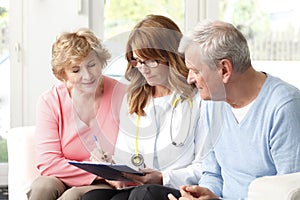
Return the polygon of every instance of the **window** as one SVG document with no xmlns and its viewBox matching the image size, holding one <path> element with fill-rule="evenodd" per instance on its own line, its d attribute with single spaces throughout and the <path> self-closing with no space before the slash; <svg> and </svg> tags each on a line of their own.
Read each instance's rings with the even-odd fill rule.
<svg viewBox="0 0 300 200">
<path fill-rule="evenodd" d="M 249 43 L 253 64 L 253 65 L 257 70 L 264 71 L 272 75 L 277 76 L 290 83 L 300 88 L 300 80 L 299 75 L 300 70 L 299 66 L 300 62 L 300 20 L 296 20 L 300 18 L 300 9 L 297 5 L 297 0 L 287 0 L 283 3 L 278 1 L 264 0 L 250 0 L 246 1 L 230 0 L 219 0 L 220 15 L 220 19 L 235 24 L 245 35 Z"/>
<path fill-rule="evenodd" d="M 1 86 L 0 93 L 0 187 L 7 185 L 7 164 L 8 160 L 7 155 L 7 151 L 6 134 L 10 127 L 10 106 L 9 89 L 8 85 L 10 84 L 9 73 L 10 66 L 9 65 L 8 41 L 8 1 L 4 1 L 0 6 L 0 88 Z"/>
</svg>

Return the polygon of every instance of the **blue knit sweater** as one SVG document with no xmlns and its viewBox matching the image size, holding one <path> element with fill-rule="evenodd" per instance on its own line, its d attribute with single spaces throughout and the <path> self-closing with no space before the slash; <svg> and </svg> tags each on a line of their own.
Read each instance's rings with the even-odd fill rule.
<svg viewBox="0 0 300 200">
<path fill-rule="evenodd" d="M 251 181 L 258 177 L 269 175 L 285 174 L 300 171 L 300 93 L 298 89 L 274 77 L 269 74 L 259 94 L 250 109 L 240 123 L 238 123 L 229 104 L 222 102 L 210 102 L 207 104 L 206 123 L 212 137 L 211 142 L 213 145 L 210 152 L 206 154 L 202 167 L 202 177 L 199 182 L 200 186 L 207 187 L 217 195 L 224 198 L 233 199 L 247 198 L 248 187 Z"/>
</svg>

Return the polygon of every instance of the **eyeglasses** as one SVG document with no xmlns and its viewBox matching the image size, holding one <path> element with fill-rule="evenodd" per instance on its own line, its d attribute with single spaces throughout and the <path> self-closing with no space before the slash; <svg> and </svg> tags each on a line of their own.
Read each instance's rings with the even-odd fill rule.
<svg viewBox="0 0 300 200">
<path fill-rule="evenodd" d="M 142 67 L 142 63 L 143 64 L 146 66 L 150 68 L 154 68 L 158 66 L 159 62 L 160 61 L 154 60 L 149 60 L 141 61 L 133 59 L 130 62 L 133 67 L 140 68 Z"/>
</svg>

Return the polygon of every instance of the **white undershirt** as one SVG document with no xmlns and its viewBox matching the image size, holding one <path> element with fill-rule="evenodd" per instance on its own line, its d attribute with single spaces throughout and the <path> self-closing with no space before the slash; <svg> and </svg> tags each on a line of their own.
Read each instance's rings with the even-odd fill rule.
<svg viewBox="0 0 300 200">
<path fill-rule="evenodd" d="M 232 111 L 235 117 L 239 124 L 241 122 L 251 107 L 255 101 L 255 100 L 253 101 L 247 105 L 241 108 L 232 108 Z"/>
</svg>

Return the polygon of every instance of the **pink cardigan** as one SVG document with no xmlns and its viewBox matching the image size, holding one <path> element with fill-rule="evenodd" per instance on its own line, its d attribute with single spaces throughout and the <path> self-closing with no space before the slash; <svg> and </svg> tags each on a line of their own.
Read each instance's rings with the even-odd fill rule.
<svg viewBox="0 0 300 200">
<path fill-rule="evenodd" d="M 40 171 L 41 175 L 54 176 L 60 179 L 66 184 L 70 186 L 75 186 L 90 185 L 97 176 L 87 172 L 69 164 L 68 161 L 72 160 L 81 161 L 89 161 L 90 154 L 81 141 L 79 134 L 84 134 L 77 131 L 82 131 L 75 122 L 71 99 L 64 83 L 62 83 L 52 87 L 52 88 L 40 96 L 37 105 L 36 128 L 37 167 Z M 106 140 L 104 142 L 102 138 L 98 138 L 104 151 L 108 151 L 113 154 L 115 142 L 116 142 L 119 126 L 119 109 L 126 89 L 126 86 L 111 78 L 104 76 L 104 89 L 100 107 L 97 113 L 97 120 Z"/>
</svg>

